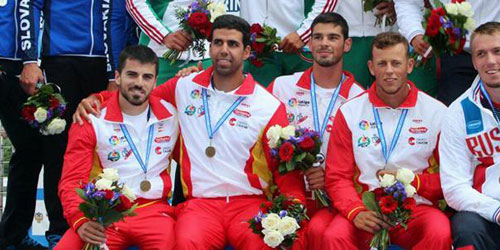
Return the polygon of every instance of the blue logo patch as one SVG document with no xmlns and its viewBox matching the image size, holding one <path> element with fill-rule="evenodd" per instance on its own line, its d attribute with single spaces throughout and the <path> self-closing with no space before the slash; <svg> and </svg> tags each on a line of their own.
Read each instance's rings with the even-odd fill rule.
<svg viewBox="0 0 500 250">
<path fill-rule="evenodd" d="M 116 151 L 114 151 L 109 153 L 108 154 L 108 160 L 112 162 L 115 162 L 119 160 L 120 158 L 120 153 Z"/>
</svg>

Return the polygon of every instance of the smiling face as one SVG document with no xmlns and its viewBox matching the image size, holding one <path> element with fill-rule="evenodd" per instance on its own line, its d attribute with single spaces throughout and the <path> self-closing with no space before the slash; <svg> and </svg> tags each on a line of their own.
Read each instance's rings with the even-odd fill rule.
<svg viewBox="0 0 500 250">
<path fill-rule="evenodd" d="M 472 56 L 472 60 L 474 67 L 478 72 L 483 82 L 487 87 L 492 88 L 500 88 L 500 30 L 491 34 L 475 34 L 473 39 L 471 42 Z"/>
<path fill-rule="evenodd" d="M 309 46 L 311 50 L 314 62 L 324 67 L 328 67 L 338 63 L 338 62 L 342 60 L 343 53 L 350 51 L 352 41 L 350 38 L 346 39 L 343 35 L 341 26 L 330 23 L 319 23 L 314 26 Z"/>
<path fill-rule="evenodd" d="M 211 40 L 209 55 L 210 54 L 214 68 L 215 73 L 224 76 L 229 76 L 243 70 L 243 61 L 249 57 L 250 53 L 250 46 L 244 46 L 243 41 L 243 34 L 235 29 L 228 29 L 222 28 L 213 30 L 212 42 Z"/>
<path fill-rule="evenodd" d="M 376 79 L 377 92 L 383 95 L 397 95 L 404 92 L 405 86 L 407 86 L 407 75 L 411 73 L 413 69 L 414 60 L 408 57 L 406 48 L 401 42 L 392 46 L 381 49 L 373 46 L 372 53 L 372 58 L 368 63 L 369 69 L 372 75 L 374 75 Z"/>
<path fill-rule="evenodd" d="M 139 106 L 143 104 L 148 101 L 149 96 L 154 87 L 156 83 L 157 76 L 156 75 L 156 65 L 149 63 L 142 63 L 137 60 L 131 59 L 127 59 L 123 68 L 120 73 L 118 70 L 115 74 L 116 81 L 119 86 L 119 90 L 121 95 L 127 102 L 135 106 Z"/>
</svg>

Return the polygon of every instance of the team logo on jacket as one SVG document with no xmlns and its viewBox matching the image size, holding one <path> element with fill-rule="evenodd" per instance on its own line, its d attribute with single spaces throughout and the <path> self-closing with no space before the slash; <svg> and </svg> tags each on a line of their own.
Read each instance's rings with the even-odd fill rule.
<svg viewBox="0 0 500 250">
<path fill-rule="evenodd" d="M 157 155 L 161 155 L 162 153 L 162 148 L 158 146 L 158 147 L 155 148 L 155 152 Z"/>
<path fill-rule="evenodd" d="M 364 120 L 363 120 L 359 122 L 359 128 L 362 130 L 368 130 L 370 127 L 370 125 L 368 121 Z"/>
<path fill-rule="evenodd" d="M 288 113 L 287 116 L 289 123 L 292 123 L 295 119 L 295 115 L 292 113 Z"/>
<path fill-rule="evenodd" d="M 423 134 L 427 132 L 428 130 L 428 128 L 426 127 L 411 127 L 410 129 L 409 127 L 409 132 L 415 134 Z"/>
<path fill-rule="evenodd" d="M 127 148 L 124 148 L 122 151 L 122 156 L 124 160 L 127 160 L 130 156 L 132 154 L 132 150 Z"/>
<path fill-rule="evenodd" d="M 233 117 L 234 118 L 230 118 L 228 122 L 230 126 L 234 127 L 235 126 L 247 129 L 249 127 L 247 122 L 243 121 L 240 121 Z"/>
<path fill-rule="evenodd" d="M 192 99 L 199 99 L 201 97 L 201 93 L 200 90 L 196 89 L 192 91 L 190 95 Z"/>
<path fill-rule="evenodd" d="M 371 141 L 370 142 L 370 138 L 363 135 L 364 136 L 359 137 L 357 141 L 358 148 L 359 147 L 364 148 L 369 146 Z"/>
<path fill-rule="evenodd" d="M 291 107 L 296 107 L 298 104 L 298 100 L 294 97 L 290 98 L 288 101 L 288 105 Z"/>
<path fill-rule="evenodd" d="M 200 117 L 204 115 L 205 113 L 204 106 L 202 105 L 200 105 L 199 109 L 198 107 L 198 111 L 197 114 L 198 112 L 198 117 Z"/>
<path fill-rule="evenodd" d="M 409 145 L 413 145 L 411 146 L 415 145 L 415 138 L 414 137 L 410 137 L 408 140 Z"/>
<path fill-rule="evenodd" d="M 372 138 L 372 142 L 374 146 L 376 146 L 381 142 L 379 137 L 377 136 L 379 135 L 373 134 Z"/>
<path fill-rule="evenodd" d="M 118 145 L 120 142 L 120 140 L 118 136 L 114 135 L 110 137 L 109 140 L 108 140 L 111 145 L 114 146 Z"/>
<path fill-rule="evenodd" d="M 251 117 L 251 113 L 250 112 L 238 109 L 235 109 L 233 112 L 235 115 L 244 117 L 249 118 Z"/>
<path fill-rule="evenodd" d="M 186 115 L 191 116 L 196 112 L 196 107 L 192 105 L 187 105 L 184 111 L 184 112 Z"/>
<path fill-rule="evenodd" d="M 308 116 L 304 115 L 301 113 L 297 116 L 297 124 L 299 124 L 303 122 L 308 119 Z"/>
<path fill-rule="evenodd" d="M 116 151 L 111 151 L 113 152 L 109 152 L 108 155 L 108 160 L 112 162 L 115 162 L 119 160 L 120 158 L 120 153 Z"/>
<path fill-rule="evenodd" d="M 154 142 L 157 143 L 165 143 L 170 141 L 171 139 L 171 137 L 169 136 L 162 136 L 160 137 L 155 137 Z"/>
</svg>

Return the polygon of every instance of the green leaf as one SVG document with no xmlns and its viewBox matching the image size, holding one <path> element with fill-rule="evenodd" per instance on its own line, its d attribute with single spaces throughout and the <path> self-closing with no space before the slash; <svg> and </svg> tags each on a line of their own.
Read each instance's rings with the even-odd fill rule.
<svg viewBox="0 0 500 250">
<path fill-rule="evenodd" d="M 108 210 L 102 217 L 102 222 L 104 226 L 105 227 L 113 223 L 117 222 L 123 218 L 123 214 L 115 210 Z"/>
<path fill-rule="evenodd" d="M 294 157 L 296 162 L 300 162 L 305 158 L 307 154 L 306 152 L 301 152 L 303 153 L 299 154 Z"/>
<path fill-rule="evenodd" d="M 288 172 L 290 172 L 294 170 L 295 169 L 295 165 L 293 161 L 294 160 L 289 160 L 291 161 L 287 161 L 286 164 L 286 168 Z"/>
<path fill-rule="evenodd" d="M 371 192 L 368 191 L 363 193 L 362 198 L 364 204 L 367 209 L 374 211 L 379 211 L 379 208 L 377 203 L 375 200 L 375 194 L 372 192 Z"/>
<path fill-rule="evenodd" d="M 258 37 L 260 38 L 256 38 L 255 41 L 261 43 L 263 43 L 267 41 L 267 39 L 263 37 Z"/>
<path fill-rule="evenodd" d="M 83 189 L 77 188 L 75 190 L 79 197 L 86 201 L 88 201 L 88 200 Z"/>
<path fill-rule="evenodd" d="M 284 163 L 280 163 L 279 167 L 278 168 L 280 174 L 284 174 L 288 172 L 287 171 L 286 164 Z"/>
</svg>

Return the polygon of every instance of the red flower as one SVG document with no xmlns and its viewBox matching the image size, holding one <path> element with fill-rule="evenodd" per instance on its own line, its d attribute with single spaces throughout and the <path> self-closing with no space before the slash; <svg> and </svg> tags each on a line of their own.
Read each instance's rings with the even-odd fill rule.
<svg viewBox="0 0 500 250">
<path fill-rule="evenodd" d="M 189 17 L 187 21 L 188 25 L 189 25 L 195 30 L 201 32 L 201 30 L 203 30 L 207 28 L 210 23 L 210 22 L 206 14 L 204 13 L 198 12 L 196 13 L 192 13 Z"/>
<path fill-rule="evenodd" d="M 465 1 L 466 0 L 453 0 L 450 2 L 455 3 L 461 3 Z"/>
<path fill-rule="evenodd" d="M 256 59 L 252 60 L 251 59 L 251 63 L 255 66 L 259 68 L 263 66 L 263 64 L 262 60 Z"/>
<path fill-rule="evenodd" d="M 22 108 L 21 113 L 23 118 L 28 121 L 32 121 L 36 118 L 34 118 L 34 114 L 37 108 L 35 106 L 31 105 L 30 105 Z"/>
<path fill-rule="evenodd" d="M 255 23 L 251 25 L 251 27 L 250 32 L 252 33 L 256 33 L 258 36 L 263 30 L 262 26 L 258 23 Z"/>
<path fill-rule="evenodd" d="M 395 211 L 396 210 L 398 205 L 396 200 L 391 196 L 385 196 L 381 198 L 379 204 L 381 211 L 384 214 L 389 214 Z"/>
<path fill-rule="evenodd" d="M 378 201 L 385 195 L 387 194 L 385 193 L 384 189 L 379 187 L 380 188 L 376 188 L 373 192 L 375 196 L 375 200 Z"/>
<path fill-rule="evenodd" d="M 426 29 L 426 35 L 430 36 L 428 37 L 433 37 L 439 34 L 439 31 L 442 25 L 439 19 L 440 19 L 440 16 L 437 14 L 433 12 L 434 13 L 431 13 L 430 17 L 429 17 Z"/>
<path fill-rule="evenodd" d="M 303 151 L 309 152 L 313 151 L 315 147 L 315 143 L 313 139 L 309 137 L 307 137 L 303 139 L 298 145 Z"/>
<path fill-rule="evenodd" d="M 416 206 L 416 200 L 415 202 L 414 198 L 406 198 L 403 203 L 402 205 L 404 209 L 409 210 L 413 210 Z"/>
<path fill-rule="evenodd" d="M 132 203 L 128 198 L 123 195 L 122 194 L 119 198 L 120 202 L 117 206 L 116 209 L 121 212 L 130 209 L 132 207 Z"/>
<path fill-rule="evenodd" d="M 258 54 L 262 54 L 264 51 L 266 43 L 265 45 L 265 43 L 257 42 L 253 42 L 251 45 L 252 49 Z"/>
<path fill-rule="evenodd" d="M 261 208 L 259 209 L 263 212 L 261 213 L 268 213 L 269 210 L 272 206 L 273 205 L 272 202 L 268 201 L 265 201 L 265 202 L 261 204 Z"/>
<path fill-rule="evenodd" d="M 434 9 L 432 10 L 432 14 L 434 14 L 440 16 L 445 16 L 446 14 L 446 10 L 445 12 L 444 8 L 440 7 L 441 8 Z"/>
<path fill-rule="evenodd" d="M 292 144 L 288 142 L 286 142 L 281 145 L 279 149 L 279 156 L 282 162 L 286 162 L 292 159 L 294 151 L 294 148 Z"/>
<path fill-rule="evenodd" d="M 211 32 L 212 27 L 212 23 L 208 23 L 206 27 L 200 30 L 199 29 L 200 34 L 201 34 L 206 37 L 210 37 L 209 36 Z"/>
<path fill-rule="evenodd" d="M 104 198 L 108 200 L 111 200 L 113 198 L 114 194 L 114 192 L 110 190 L 105 190 L 105 193 Z"/>
<path fill-rule="evenodd" d="M 59 100 L 56 98 L 52 96 L 49 100 L 50 104 L 50 106 L 49 104 L 50 108 L 54 109 L 58 108 L 59 104 Z"/>
</svg>

